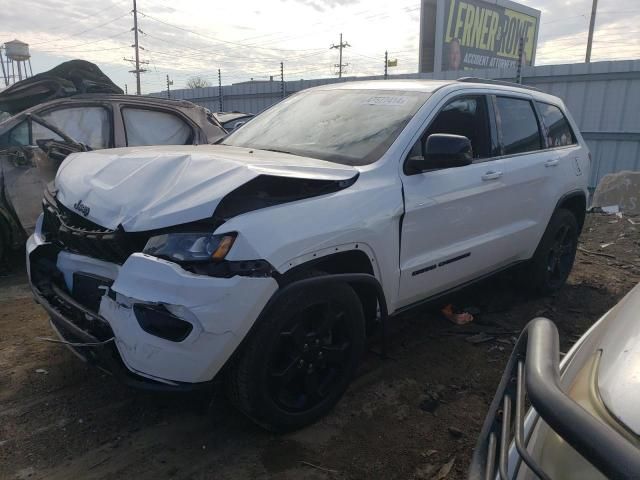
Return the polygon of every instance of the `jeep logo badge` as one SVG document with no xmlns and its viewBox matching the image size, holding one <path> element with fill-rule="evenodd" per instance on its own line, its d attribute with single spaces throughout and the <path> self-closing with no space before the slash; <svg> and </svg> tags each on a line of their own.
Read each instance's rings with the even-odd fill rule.
<svg viewBox="0 0 640 480">
<path fill-rule="evenodd" d="M 83 216 L 87 217 L 90 212 L 90 207 L 89 207 L 82 203 L 82 200 L 80 200 L 74 204 L 73 208 L 80 212 Z"/>
</svg>

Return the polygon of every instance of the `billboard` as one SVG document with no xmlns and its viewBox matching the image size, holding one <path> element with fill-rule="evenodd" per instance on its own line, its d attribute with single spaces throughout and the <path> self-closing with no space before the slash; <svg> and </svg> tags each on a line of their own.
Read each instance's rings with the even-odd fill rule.
<svg viewBox="0 0 640 480">
<path fill-rule="evenodd" d="M 494 68 L 515 68 L 522 54 L 522 64 L 527 65 L 534 65 L 540 18 L 540 11 L 506 0 L 422 0 L 420 43 L 420 71 L 424 72 Z"/>
</svg>

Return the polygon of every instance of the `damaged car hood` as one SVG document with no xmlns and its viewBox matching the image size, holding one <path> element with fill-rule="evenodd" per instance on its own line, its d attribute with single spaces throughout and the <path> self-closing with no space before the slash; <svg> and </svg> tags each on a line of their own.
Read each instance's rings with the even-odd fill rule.
<svg viewBox="0 0 640 480">
<path fill-rule="evenodd" d="M 157 229 L 210 218 L 222 199 L 237 188 L 261 175 L 304 179 L 341 181 L 352 179 L 358 175 L 358 170 L 352 167 L 325 161 L 281 153 L 219 145 L 197 146 L 161 146 L 114 149 L 71 154 L 59 168 L 55 183 L 58 201 L 71 210 L 106 228 L 115 229 L 121 226 L 126 231 L 141 231 Z"/>
</svg>

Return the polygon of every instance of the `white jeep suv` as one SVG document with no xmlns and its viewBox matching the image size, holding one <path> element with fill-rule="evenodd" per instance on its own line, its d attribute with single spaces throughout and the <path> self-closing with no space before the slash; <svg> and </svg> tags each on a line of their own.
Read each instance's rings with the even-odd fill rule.
<svg viewBox="0 0 640 480">
<path fill-rule="evenodd" d="M 276 430 L 296 429 L 317 419 L 338 401 L 351 379 L 372 329 L 400 312 L 516 264 L 525 264 L 529 286 L 546 293 L 560 288 L 570 272 L 585 215 L 590 158 L 585 142 L 560 99 L 522 86 L 464 78 L 459 81 L 378 81 L 343 83 L 309 89 L 285 99 L 216 145 L 125 148 L 73 154 L 64 162 L 44 199 L 44 211 L 27 246 L 27 260 L 34 297 L 50 314 L 52 326 L 77 354 L 109 370 L 129 384 L 160 390 L 208 389 L 214 380 L 224 380 L 230 397 L 243 412 L 265 427 Z"/>
</svg>

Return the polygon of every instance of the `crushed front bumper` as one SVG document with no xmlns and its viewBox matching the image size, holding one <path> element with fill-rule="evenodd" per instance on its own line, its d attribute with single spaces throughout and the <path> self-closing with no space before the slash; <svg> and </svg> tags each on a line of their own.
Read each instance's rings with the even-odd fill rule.
<svg viewBox="0 0 640 480">
<path fill-rule="evenodd" d="M 58 289 L 55 301 L 45 297 L 42 292 L 32 285 L 32 289 L 35 299 L 45 310 L 49 314 L 51 326 L 60 338 L 78 356 L 89 363 L 111 374 L 124 384 L 136 388 L 145 390 L 175 392 L 184 392 L 206 390 L 210 388 L 211 382 L 190 383 L 178 382 L 161 382 L 137 374 L 127 369 L 122 360 L 113 341 L 113 333 L 106 321 L 79 305 L 70 297 Z M 93 329 L 83 329 L 62 313 L 65 310 L 75 310 L 76 314 L 90 316 L 96 324 Z M 101 331 L 102 335 L 95 337 L 92 330 Z M 104 339 L 104 333 L 112 335 Z"/>
<path fill-rule="evenodd" d="M 123 265 L 112 264 L 92 258 L 63 251 L 45 241 L 38 229 L 27 241 L 27 261 L 30 284 L 36 299 L 50 315 L 52 326 L 73 351 L 82 357 L 112 373 L 125 383 L 142 388 L 162 390 L 189 390 L 206 388 L 229 359 L 247 333 L 277 288 L 277 282 L 272 278 L 256 278 L 248 277 L 216 278 L 193 274 L 172 263 L 142 254 L 132 254 Z M 167 340 L 144 330 L 135 314 L 135 307 L 141 305 L 152 307 L 159 306 L 192 325 L 188 335 L 180 341 Z M 111 287 L 105 287 L 96 311 L 89 309 L 74 294 L 74 273 L 83 273 L 110 279 Z"/>
</svg>

